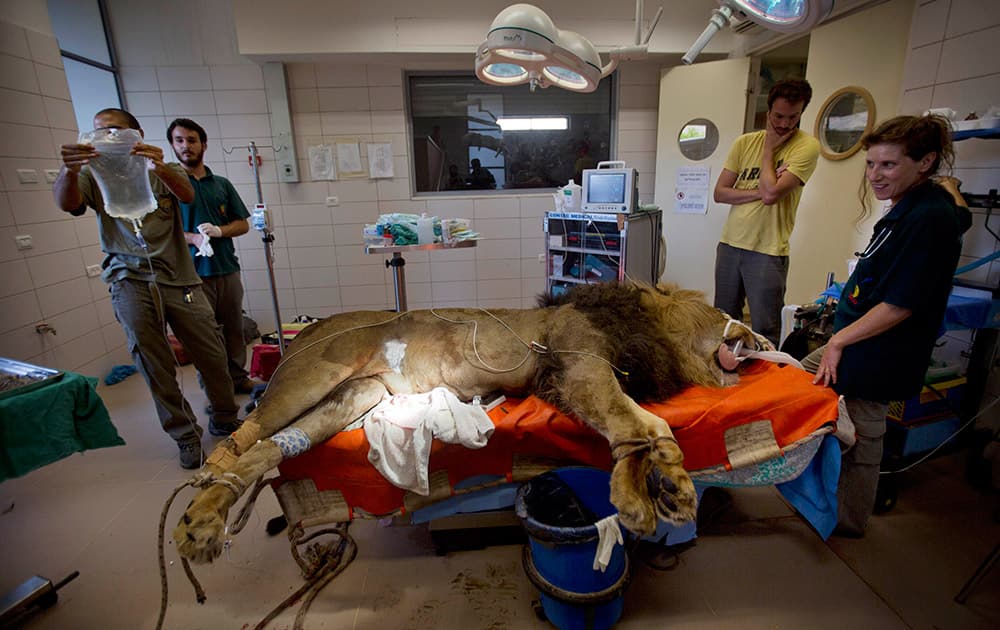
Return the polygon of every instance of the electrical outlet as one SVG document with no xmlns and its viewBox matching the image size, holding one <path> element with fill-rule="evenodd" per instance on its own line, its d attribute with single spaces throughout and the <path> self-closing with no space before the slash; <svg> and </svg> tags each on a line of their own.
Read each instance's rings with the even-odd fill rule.
<svg viewBox="0 0 1000 630">
<path fill-rule="evenodd" d="M 29 249 L 33 247 L 33 241 L 31 235 L 16 235 L 15 238 L 18 250 L 22 250 Z"/>
<path fill-rule="evenodd" d="M 339 196 L 327 196 L 326 199 L 326 206 L 331 207 L 339 206 Z"/>
<path fill-rule="evenodd" d="M 101 264 L 96 264 L 94 265 L 90 265 L 86 266 L 86 273 L 88 277 L 96 277 L 101 275 L 102 269 Z"/>
<path fill-rule="evenodd" d="M 45 179 L 47 183 L 54 183 L 58 177 L 60 170 L 58 169 L 44 169 Z"/>
<path fill-rule="evenodd" d="M 540 253 L 539 255 L 538 253 L 538 262 L 542 264 L 546 263 L 545 262 L 545 255 L 544 253 Z"/>
<path fill-rule="evenodd" d="M 21 184 L 30 184 L 39 183 L 38 174 L 35 169 L 16 169 L 19 180 Z"/>
</svg>

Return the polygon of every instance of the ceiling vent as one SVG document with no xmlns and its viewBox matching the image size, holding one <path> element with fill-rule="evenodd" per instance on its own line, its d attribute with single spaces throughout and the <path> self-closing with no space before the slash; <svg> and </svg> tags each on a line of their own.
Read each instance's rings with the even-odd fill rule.
<svg viewBox="0 0 1000 630">
<path fill-rule="evenodd" d="M 756 34 L 763 31 L 763 27 L 751 20 L 747 18 L 741 12 L 730 21 L 732 31 L 737 34 L 744 35 Z"/>
</svg>

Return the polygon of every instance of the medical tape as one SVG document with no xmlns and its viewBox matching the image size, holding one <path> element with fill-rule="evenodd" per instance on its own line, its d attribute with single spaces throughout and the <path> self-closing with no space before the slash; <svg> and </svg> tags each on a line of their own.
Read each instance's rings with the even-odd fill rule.
<svg viewBox="0 0 1000 630">
<path fill-rule="evenodd" d="M 311 447 L 311 441 L 307 434 L 302 430 L 298 428 L 286 428 L 268 438 L 277 445 L 282 454 L 283 459 L 288 459 L 296 456 L 308 451 Z"/>
<path fill-rule="evenodd" d="M 801 362 L 787 353 L 778 351 L 756 351 L 746 348 L 742 348 L 742 355 L 737 357 L 738 362 L 747 359 L 751 359 L 764 360 L 779 364 L 788 364 L 800 369 L 805 370 Z"/>
<path fill-rule="evenodd" d="M 243 454 L 259 440 L 261 430 L 261 426 L 257 423 L 250 421 L 246 421 L 233 433 L 230 436 L 235 443 L 237 448 L 237 454 Z"/>
</svg>

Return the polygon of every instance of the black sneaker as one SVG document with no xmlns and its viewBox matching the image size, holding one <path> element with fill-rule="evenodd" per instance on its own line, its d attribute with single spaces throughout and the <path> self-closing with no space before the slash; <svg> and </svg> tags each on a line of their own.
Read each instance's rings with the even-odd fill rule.
<svg viewBox="0 0 1000 630">
<path fill-rule="evenodd" d="M 200 441 L 192 441 L 188 442 L 178 443 L 179 451 L 179 461 L 182 468 L 187 469 L 196 469 L 200 468 L 202 464 L 203 454 Z"/>
<path fill-rule="evenodd" d="M 224 437 L 228 436 L 237 430 L 242 426 L 243 421 L 238 419 L 231 422 L 225 423 L 217 423 L 212 420 L 209 423 L 209 431 L 212 436 Z"/>
</svg>

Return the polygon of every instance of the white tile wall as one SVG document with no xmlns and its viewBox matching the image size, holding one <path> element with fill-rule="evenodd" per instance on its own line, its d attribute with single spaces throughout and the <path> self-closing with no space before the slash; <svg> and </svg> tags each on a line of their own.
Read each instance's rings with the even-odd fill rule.
<svg viewBox="0 0 1000 630">
<path fill-rule="evenodd" d="M 38 82 L 35 72 L 33 62 L 27 59 L 23 59 L 8 55 L 4 55 L 4 62 L 0 67 L 0 87 L 36 94 L 40 93 Z"/>
<path fill-rule="evenodd" d="M 40 93 L 46 96 L 50 96 L 67 100 L 71 99 L 65 73 L 61 66 L 59 68 L 35 64 L 35 71 L 39 85 Z"/>
<path fill-rule="evenodd" d="M 1000 105 L 1000 57 L 996 53 L 996 43 L 1000 33 L 1000 3 L 993 0 L 937 0 L 917 6 L 911 31 L 911 49 L 906 59 L 901 112 L 916 114 L 928 107 L 955 109 L 963 119 L 970 111 L 982 115 L 989 106 Z M 963 181 L 962 191 L 982 194 L 1000 185 L 1000 145 L 997 140 L 969 139 L 956 144 L 955 175 Z M 983 211 L 974 209 L 974 224 L 964 239 L 961 264 L 966 264 L 997 249 L 1000 243 L 985 230 Z M 1000 285 L 1000 264 L 992 263 L 967 274 L 963 278 L 995 287 Z M 993 369 L 987 384 L 987 394 L 1000 394 L 1000 370 Z M 983 417 L 995 426 L 1000 425 L 1000 415 L 994 410 Z M 967 338 L 964 344 L 949 344 L 963 349 L 969 347 Z M 990 226 L 996 231 L 998 227 L 993 221 Z M 984 396 L 984 404 L 990 401 Z"/>
<path fill-rule="evenodd" d="M 217 65 L 209 67 L 212 86 L 213 90 L 244 90 L 263 89 L 264 85 L 261 67 L 253 63 L 238 65 Z"/>
</svg>

